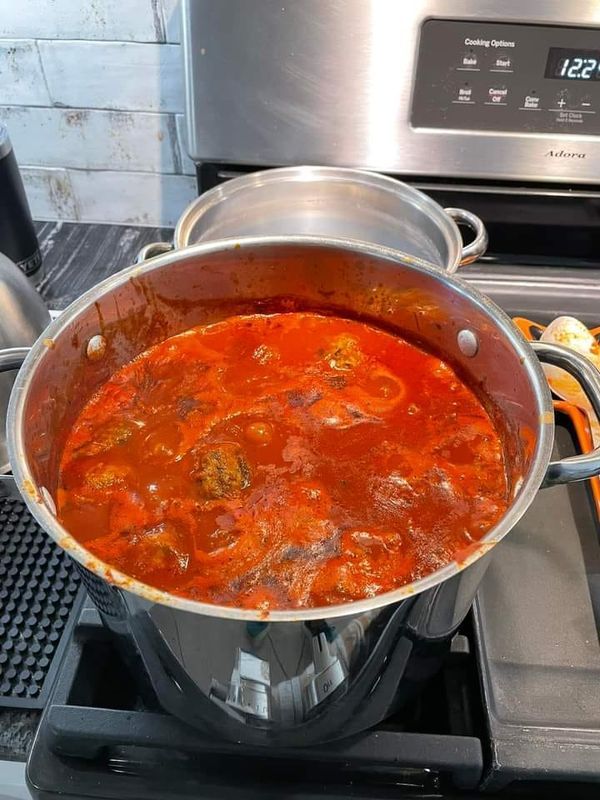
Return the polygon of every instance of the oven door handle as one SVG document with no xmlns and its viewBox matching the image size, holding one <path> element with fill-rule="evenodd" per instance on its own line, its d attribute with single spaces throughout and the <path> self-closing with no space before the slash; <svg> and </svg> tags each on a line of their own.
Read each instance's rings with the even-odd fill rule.
<svg viewBox="0 0 600 800">
<path fill-rule="evenodd" d="M 595 413 L 600 420 L 600 373 L 590 361 L 580 354 L 566 347 L 550 343 L 536 341 L 530 343 L 540 361 L 545 362 L 565 370 L 578 381 L 590 402 Z M 542 486 L 546 487 L 564 483 L 583 480 L 600 475 L 600 446 L 590 452 L 565 458 L 549 464 Z"/>
<path fill-rule="evenodd" d="M 469 265 L 482 256 L 486 252 L 488 245 L 488 233 L 482 220 L 475 214 L 466 210 L 458 208 L 445 208 L 444 210 L 447 215 L 451 217 L 454 222 L 468 227 L 474 234 L 474 239 L 467 245 L 463 246 L 460 258 L 457 265 L 448 271 L 454 272 L 458 267 Z"/>
</svg>

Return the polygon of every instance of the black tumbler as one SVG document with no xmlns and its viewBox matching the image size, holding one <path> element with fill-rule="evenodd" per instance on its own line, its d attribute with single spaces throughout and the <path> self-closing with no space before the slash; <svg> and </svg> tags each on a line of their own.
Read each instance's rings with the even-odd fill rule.
<svg viewBox="0 0 600 800">
<path fill-rule="evenodd" d="M 14 153 L 6 128 L 0 124 L 0 251 L 10 259 L 28 276 L 35 277 L 42 263 L 41 255 L 27 199 Z"/>
</svg>

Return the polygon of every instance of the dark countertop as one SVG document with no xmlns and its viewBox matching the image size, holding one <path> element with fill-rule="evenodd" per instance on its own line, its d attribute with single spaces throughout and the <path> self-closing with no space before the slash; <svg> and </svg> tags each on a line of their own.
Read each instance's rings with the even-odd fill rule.
<svg viewBox="0 0 600 800">
<path fill-rule="evenodd" d="M 35 226 L 43 259 L 42 277 L 37 287 L 50 309 L 62 310 L 84 292 L 105 278 L 134 263 L 138 252 L 142 246 L 155 241 L 172 241 L 172 229 L 165 229 L 114 225 L 58 222 L 37 222 Z M 0 759 L 22 761 L 26 759 L 42 712 L 31 710 L 0 708 Z"/>
<path fill-rule="evenodd" d="M 37 222 L 35 225 L 43 260 L 42 277 L 37 287 L 50 309 L 62 310 L 84 292 L 105 278 L 134 263 L 138 252 L 142 246 L 155 241 L 172 241 L 173 231 L 168 229 L 87 223 L 53 222 Z"/>
</svg>

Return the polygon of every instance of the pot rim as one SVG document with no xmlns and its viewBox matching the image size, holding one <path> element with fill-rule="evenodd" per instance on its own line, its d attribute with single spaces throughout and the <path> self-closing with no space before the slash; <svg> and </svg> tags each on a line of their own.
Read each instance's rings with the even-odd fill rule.
<svg viewBox="0 0 600 800">
<path fill-rule="evenodd" d="M 16 377 L 7 414 L 7 443 L 16 484 L 34 518 L 56 543 L 79 563 L 112 585 L 150 601 L 188 612 L 226 619 L 283 622 L 318 620 L 354 615 L 393 604 L 434 587 L 461 571 L 493 548 L 514 526 L 526 511 L 543 481 L 551 455 L 554 437 L 554 419 L 551 394 L 540 363 L 527 341 L 505 312 L 483 294 L 456 276 L 441 272 L 439 268 L 386 247 L 366 244 L 347 239 L 306 236 L 261 236 L 216 240 L 177 250 L 123 270 L 106 279 L 82 295 L 54 320 L 33 345 Z M 531 468 L 516 497 L 503 516 L 459 563 L 455 560 L 424 577 L 394 590 L 368 598 L 330 606 L 267 611 L 212 604 L 183 597 L 155 588 L 121 572 L 90 553 L 56 519 L 48 490 L 37 484 L 29 467 L 23 439 L 23 416 L 28 386 L 37 368 L 50 351 L 44 342 L 56 338 L 90 304 L 129 280 L 176 262 L 229 249 L 240 254 L 255 247 L 292 246 L 325 247 L 396 262 L 444 281 L 490 316 L 517 352 L 539 399 L 539 429 Z"/>
<path fill-rule="evenodd" d="M 265 169 L 243 175 L 216 186 L 194 199 L 185 209 L 177 221 L 173 239 L 174 247 L 178 249 L 203 243 L 189 241 L 193 228 L 200 218 L 212 207 L 241 192 L 272 184 L 281 183 L 329 181 L 352 184 L 362 183 L 376 187 L 387 193 L 397 195 L 401 192 L 409 193 L 423 213 L 434 218 L 438 227 L 442 229 L 448 245 L 448 254 L 447 263 L 437 267 L 452 271 L 458 267 L 462 255 L 463 245 L 462 236 L 454 219 L 445 212 L 442 206 L 425 193 L 398 179 L 373 171 L 347 167 L 334 167 L 314 165 L 296 166 Z"/>
</svg>

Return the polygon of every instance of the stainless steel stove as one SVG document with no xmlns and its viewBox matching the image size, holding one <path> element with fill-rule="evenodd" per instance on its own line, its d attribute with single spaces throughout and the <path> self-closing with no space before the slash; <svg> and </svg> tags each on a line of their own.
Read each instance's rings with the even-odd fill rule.
<svg viewBox="0 0 600 800">
<path fill-rule="evenodd" d="M 521 322 L 531 336 L 560 313 L 575 315 L 591 328 L 600 325 L 600 22 L 596 3 L 543 0 L 496 3 L 465 0 L 401 3 L 394 0 L 254 0 L 184 0 L 184 30 L 189 148 L 197 167 L 199 192 L 255 168 L 316 162 L 376 169 L 418 186 L 446 206 L 464 206 L 484 218 L 491 238 L 488 256 L 460 272 Z M 321 747 L 264 752 L 203 738 L 161 711 L 144 681 L 142 668 L 118 653 L 90 607 L 74 604 L 63 660 L 29 755 L 27 775 L 34 798 L 154 798 L 225 797 L 368 798 L 485 796 L 528 797 L 597 797 L 600 786 L 600 522 L 589 483 L 543 490 L 524 520 L 497 548 L 469 618 L 457 636 L 444 667 L 401 720 L 394 718 L 356 738 Z M 562 457 L 582 448 L 573 414 L 560 405 L 556 448 Z M 51 268 L 44 290 L 50 298 L 58 295 Z M 72 247 L 69 233 L 61 246 Z"/>
</svg>

